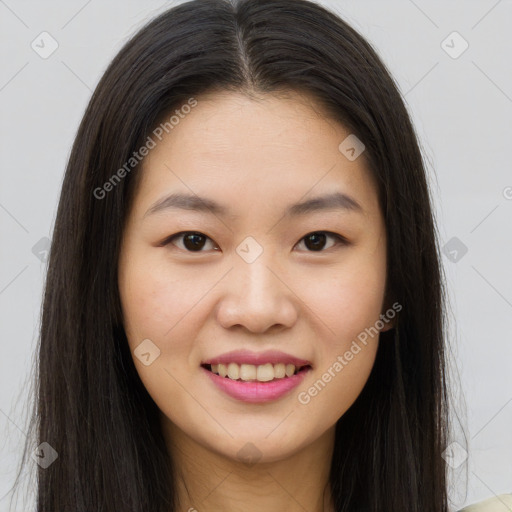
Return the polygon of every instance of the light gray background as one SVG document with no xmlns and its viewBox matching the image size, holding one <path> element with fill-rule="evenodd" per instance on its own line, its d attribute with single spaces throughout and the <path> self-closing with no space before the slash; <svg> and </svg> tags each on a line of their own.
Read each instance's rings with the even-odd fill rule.
<svg viewBox="0 0 512 512">
<path fill-rule="evenodd" d="M 372 43 L 398 82 L 415 125 L 429 169 L 442 246 L 455 236 L 469 249 L 456 263 L 443 255 L 451 303 L 449 351 L 453 368 L 452 392 L 455 411 L 467 436 L 469 460 L 450 471 L 453 508 L 512 490 L 512 355 L 510 325 L 512 318 L 512 228 L 512 141 L 511 0 L 451 1 L 330 1 L 318 2 L 333 8 Z M 37 337 L 45 264 L 31 250 L 42 238 L 51 236 L 63 174 L 74 136 L 91 93 L 107 66 L 129 36 L 156 14 L 179 2 L 74 0 L 42 2 L 17 0 L 0 0 L 0 109 L 1 178 L 0 197 L 1 254 L 0 285 L 1 348 L 0 375 L 0 512 L 8 510 L 9 497 L 2 499 L 12 484 L 25 436 L 27 385 Z M 60 46 L 48 59 L 42 59 L 30 46 L 43 30 L 49 32 Z M 448 55 L 440 44 L 455 30 L 468 42 L 469 48 L 456 59 Z M 466 445 L 455 417 L 453 440 Z M 24 508 L 20 502 L 15 510 L 30 510 L 30 496 Z M 457 51 L 461 42 L 447 40 Z M 455 454 L 455 466 L 461 451 L 456 447 Z"/>
</svg>

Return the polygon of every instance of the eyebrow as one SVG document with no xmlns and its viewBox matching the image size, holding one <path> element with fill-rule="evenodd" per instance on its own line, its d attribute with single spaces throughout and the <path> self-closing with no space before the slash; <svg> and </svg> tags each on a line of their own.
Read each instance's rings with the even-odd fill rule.
<svg viewBox="0 0 512 512">
<path fill-rule="evenodd" d="M 170 209 L 178 209 L 209 213 L 220 216 L 228 216 L 228 208 L 220 204 L 209 198 L 189 194 L 179 193 L 174 193 L 155 202 L 145 213 L 143 217 Z M 353 198 L 345 193 L 336 192 L 303 201 L 289 206 L 285 212 L 285 216 L 290 216 L 295 217 L 318 211 L 335 210 L 340 210 L 349 212 L 364 213 L 362 206 Z"/>
</svg>

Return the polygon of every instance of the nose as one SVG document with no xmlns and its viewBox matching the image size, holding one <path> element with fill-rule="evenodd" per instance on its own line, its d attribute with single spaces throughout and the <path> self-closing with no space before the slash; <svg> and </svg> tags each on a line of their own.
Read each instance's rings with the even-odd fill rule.
<svg viewBox="0 0 512 512">
<path fill-rule="evenodd" d="M 297 320 L 298 314 L 298 299 L 293 291 L 293 283 L 288 283 L 285 273 L 269 258 L 264 257 L 265 252 L 255 261 L 249 264 L 241 258 L 235 257 L 235 267 L 228 275 L 224 285 L 223 294 L 217 309 L 217 321 L 226 329 L 237 327 L 244 328 L 253 333 L 262 333 L 272 329 L 276 330 L 292 327 Z"/>
</svg>

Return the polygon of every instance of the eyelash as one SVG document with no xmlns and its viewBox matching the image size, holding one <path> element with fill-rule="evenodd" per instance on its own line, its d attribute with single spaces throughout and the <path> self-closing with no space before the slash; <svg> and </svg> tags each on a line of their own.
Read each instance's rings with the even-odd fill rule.
<svg viewBox="0 0 512 512">
<path fill-rule="evenodd" d="M 342 236 L 332 232 L 328 231 L 314 231 L 307 234 L 298 241 L 301 242 L 309 236 L 315 234 L 325 234 L 332 238 L 336 239 L 338 245 L 345 246 L 349 245 L 349 242 Z M 209 237 L 200 232 L 194 231 L 184 231 L 172 235 L 166 238 L 159 246 L 167 246 L 171 244 L 176 238 L 182 238 L 184 235 L 193 234 L 199 235 L 206 238 L 206 239 L 211 240 Z M 321 253 L 333 248 L 336 247 L 336 243 L 334 246 L 327 249 L 323 249 L 319 251 L 306 251 L 313 253 L 317 252 Z M 202 250 L 196 251 L 190 251 L 186 249 L 181 249 L 191 254 L 204 252 L 206 252 Z"/>
</svg>

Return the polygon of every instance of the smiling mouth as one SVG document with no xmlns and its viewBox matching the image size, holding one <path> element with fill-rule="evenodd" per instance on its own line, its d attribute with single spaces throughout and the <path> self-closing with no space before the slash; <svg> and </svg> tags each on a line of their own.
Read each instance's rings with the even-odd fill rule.
<svg viewBox="0 0 512 512">
<path fill-rule="evenodd" d="M 296 366 L 292 364 L 277 363 L 277 364 L 268 363 L 260 365 L 230 363 L 228 364 L 206 364 L 200 365 L 205 369 L 215 374 L 228 379 L 237 381 L 254 382 L 268 382 L 285 379 L 289 378 L 300 373 L 305 372 L 311 369 L 311 365 Z"/>
</svg>

